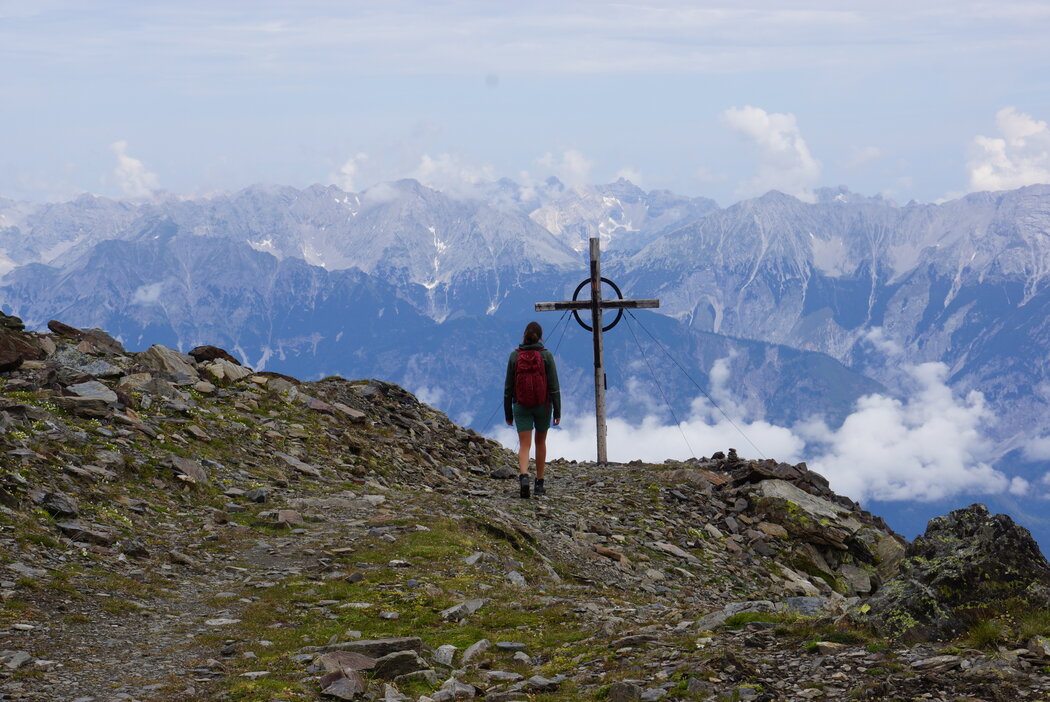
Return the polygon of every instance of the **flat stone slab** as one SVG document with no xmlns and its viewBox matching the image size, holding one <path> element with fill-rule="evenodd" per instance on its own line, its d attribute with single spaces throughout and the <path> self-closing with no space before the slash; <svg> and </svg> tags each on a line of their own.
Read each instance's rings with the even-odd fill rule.
<svg viewBox="0 0 1050 702">
<path fill-rule="evenodd" d="M 455 622 L 462 621 L 488 603 L 488 599 L 480 598 L 466 601 L 448 608 L 440 612 L 440 616 L 445 620 Z"/>
<path fill-rule="evenodd" d="M 699 563 L 699 559 L 694 555 L 675 545 L 664 542 L 657 541 L 652 543 L 651 546 L 656 549 L 690 562 L 693 563 Z"/>
<path fill-rule="evenodd" d="M 173 455 L 170 460 L 173 468 L 181 479 L 194 483 L 208 483 L 208 476 L 206 471 L 197 461 Z"/>
<path fill-rule="evenodd" d="M 104 546 L 109 546 L 114 542 L 116 538 L 114 534 L 101 528 L 78 521 L 69 521 L 65 522 L 60 522 L 56 525 L 63 533 L 66 536 L 74 541 L 94 544 Z"/>
<path fill-rule="evenodd" d="M 911 664 L 912 668 L 917 670 L 932 671 L 946 671 L 957 667 L 961 665 L 963 659 L 959 656 L 953 655 L 942 655 L 916 661 Z"/>
<path fill-rule="evenodd" d="M 274 455 L 282 461 L 289 467 L 298 472 L 315 477 L 320 477 L 321 473 L 319 469 L 293 456 L 284 453 L 276 452 Z"/>
<path fill-rule="evenodd" d="M 422 651 L 422 640 L 418 637 L 394 637 L 390 638 L 344 642 L 322 647 L 323 651 L 348 651 L 360 653 L 366 656 L 377 659 L 394 652 L 401 651 Z"/>
</svg>

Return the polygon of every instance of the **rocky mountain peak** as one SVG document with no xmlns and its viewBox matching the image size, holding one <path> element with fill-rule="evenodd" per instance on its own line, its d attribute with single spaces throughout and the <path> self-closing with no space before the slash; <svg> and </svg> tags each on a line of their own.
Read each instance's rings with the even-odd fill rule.
<svg viewBox="0 0 1050 702">
<path fill-rule="evenodd" d="M 429 701 L 467 699 L 737 700 L 1038 697 L 1050 693 L 1042 667 L 1050 663 L 1050 604 L 1045 599 L 1046 561 L 1011 521 L 977 506 L 932 521 L 926 535 L 911 545 L 804 464 L 748 460 L 734 450 L 684 461 L 603 465 L 552 460 L 544 499 L 517 499 L 515 455 L 388 382 L 331 377 L 315 382 L 254 370 L 223 348 L 202 345 L 185 354 L 160 344 L 132 353 L 106 333 L 51 321 L 47 333 L 26 332 L 17 317 L 0 316 L 0 344 L 9 359 L 0 376 L 0 601 L 0 693 L 7 699 L 320 699 Z M 877 614 L 885 593 L 918 623 L 906 632 L 882 632 Z M 952 607 L 970 612 L 972 628 L 949 631 L 924 616 Z M 899 597 L 914 582 L 913 599 Z"/>
</svg>

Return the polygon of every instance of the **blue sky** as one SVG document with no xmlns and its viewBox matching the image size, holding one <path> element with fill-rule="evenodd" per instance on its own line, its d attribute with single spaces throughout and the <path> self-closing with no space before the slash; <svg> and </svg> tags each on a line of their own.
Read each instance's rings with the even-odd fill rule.
<svg viewBox="0 0 1050 702">
<path fill-rule="evenodd" d="M 507 176 L 521 181 L 555 175 L 571 182 L 606 182 L 624 174 L 644 187 L 712 197 L 724 205 L 771 188 L 810 198 L 814 187 L 844 184 L 859 192 L 926 201 L 1050 180 L 1050 3 L 1040 2 L 694 2 L 494 2 L 490 0 L 362 2 L 77 2 L 0 0 L 0 195 L 31 200 L 64 199 L 83 191 L 133 197 L 158 189 L 192 196 L 262 182 L 304 186 L 318 181 L 361 190 L 379 181 L 413 175 L 442 188 L 458 181 Z"/>
</svg>

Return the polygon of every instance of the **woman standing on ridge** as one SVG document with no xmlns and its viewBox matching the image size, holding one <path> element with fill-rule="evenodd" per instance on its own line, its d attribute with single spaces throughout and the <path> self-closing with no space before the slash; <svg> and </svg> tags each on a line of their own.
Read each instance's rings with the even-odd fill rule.
<svg viewBox="0 0 1050 702">
<path fill-rule="evenodd" d="M 529 455 L 533 432 L 535 430 L 536 462 L 535 495 L 545 495 L 544 478 L 546 455 L 546 435 L 551 425 L 559 426 L 561 405 L 557 371 L 553 356 L 542 344 L 542 326 L 533 320 L 525 328 L 522 344 L 511 353 L 508 364 L 505 385 L 504 401 L 505 419 L 508 426 L 516 425 L 519 438 L 518 450 L 520 498 L 530 497 L 529 471 Z"/>
</svg>

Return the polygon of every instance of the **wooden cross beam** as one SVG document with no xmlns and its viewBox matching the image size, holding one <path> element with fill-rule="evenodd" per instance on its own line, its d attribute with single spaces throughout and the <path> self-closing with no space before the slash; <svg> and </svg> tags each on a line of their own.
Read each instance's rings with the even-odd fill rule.
<svg viewBox="0 0 1050 702">
<path fill-rule="evenodd" d="M 590 264 L 590 277 L 577 288 L 577 294 L 583 286 L 589 283 L 590 291 L 590 299 L 570 301 L 535 303 L 535 311 L 572 310 L 580 325 L 587 326 L 579 317 L 579 311 L 590 310 L 594 352 L 596 424 L 597 432 L 597 460 L 599 464 L 607 464 L 607 432 L 605 408 L 605 392 L 607 387 L 604 368 L 603 332 L 613 327 L 618 321 L 623 309 L 659 308 L 659 299 L 615 299 L 603 300 L 601 288 L 602 279 L 600 271 L 600 240 L 596 238 L 589 238 Z M 618 311 L 618 315 L 613 324 L 603 329 L 602 314 L 605 309 Z M 612 282 L 605 279 L 616 291 L 619 296 L 619 290 Z"/>
</svg>

